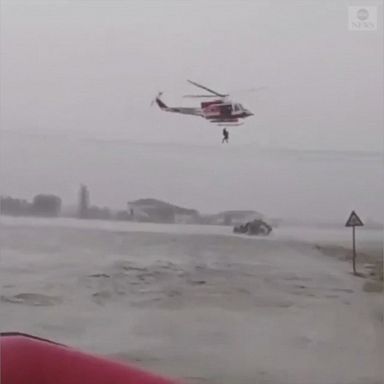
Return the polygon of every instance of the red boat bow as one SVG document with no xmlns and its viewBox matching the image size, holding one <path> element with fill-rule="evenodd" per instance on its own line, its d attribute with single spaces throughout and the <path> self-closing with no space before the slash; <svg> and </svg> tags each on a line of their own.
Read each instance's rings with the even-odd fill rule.
<svg viewBox="0 0 384 384">
<path fill-rule="evenodd" d="M 90 354 L 84 353 L 60 344 L 28 335 L 15 333 L 2 333 L 0 339 L 1 375 L 0 380 L 1 384 L 176 384 L 176 382 L 144 371 L 128 365 Z"/>
</svg>

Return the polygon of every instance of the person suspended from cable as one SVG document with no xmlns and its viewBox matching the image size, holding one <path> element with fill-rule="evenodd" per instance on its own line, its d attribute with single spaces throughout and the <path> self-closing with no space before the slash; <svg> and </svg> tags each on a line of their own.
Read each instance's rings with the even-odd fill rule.
<svg viewBox="0 0 384 384">
<path fill-rule="evenodd" d="M 225 127 L 222 132 L 223 136 L 222 143 L 228 143 L 229 141 L 229 133 L 227 129 Z"/>
</svg>

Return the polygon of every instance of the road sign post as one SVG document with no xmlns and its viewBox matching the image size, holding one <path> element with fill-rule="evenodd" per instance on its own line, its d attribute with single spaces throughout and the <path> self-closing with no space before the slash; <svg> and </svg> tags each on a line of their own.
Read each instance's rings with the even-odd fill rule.
<svg viewBox="0 0 384 384">
<path fill-rule="evenodd" d="M 356 235 L 355 230 L 356 226 L 362 226 L 364 225 L 362 221 L 356 213 L 355 211 L 352 211 L 345 225 L 347 227 L 352 227 L 352 232 L 353 252 L 353 256 L 352 260 L 353 264 L 353 272 L 356 276 L 357 273 L 356 266 Z"/>
<path fill-rule="evenodd" d="M 353 238 L 353 271 L 355 275 L 357 273 L 356 268 L 356 246 L 355 229 L 357 227 L 353 226 L 352 228 Z"/>
</svg>

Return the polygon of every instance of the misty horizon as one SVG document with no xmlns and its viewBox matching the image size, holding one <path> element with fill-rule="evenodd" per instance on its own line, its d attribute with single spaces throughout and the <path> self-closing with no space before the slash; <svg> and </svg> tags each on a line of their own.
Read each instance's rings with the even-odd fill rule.
<svg viewBox="0 0 384 384">
<path fill-rule="evenodd" d="M 382 155 L 375 153 L 327 152 L 262 150 L 254 146 L 227 146 L 224 150 L 220 144 L 209 146 L 112 142 L 66 139 L 49 136 L 28 138 L 3 133 L 3 149 L 1 153 L 1 179 L 8 182 L 2 185 L 2 193 L 18 197 L 30 198 L 34 195 L 42 192 L 53 193 L 62 197 L 64 206 L 77 204 L 79 184 L 86 184 L 90 190 L 92 203 L 99 206 L 108 206 L 114 209 L 126 209 L 126 202 L 140 198 L 152 197 L 182 206 L 198 209 L 201 213 L 212 213 L 232 209 L 252 209 L 270 217 L 295 218 L 343 221 L 350 210 L 357 209 L 363 217 L 381 220 L 382 173 Z M 31 163 L 24 159 L 35 159 Z"/>
</svg>

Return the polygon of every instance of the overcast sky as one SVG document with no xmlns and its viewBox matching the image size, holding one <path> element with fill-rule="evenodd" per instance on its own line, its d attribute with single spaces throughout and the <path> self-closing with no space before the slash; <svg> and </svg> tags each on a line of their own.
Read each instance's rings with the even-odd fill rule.
<svg viewBox="0 0 384 384">
<path fill-rule="evenodd" d="M 148 141 L 210 143 L 220 131 L 200 118 L 168 115 L 148 106 L 158 90 L 165 91 L 165 101 L 172 103 L 194 104 L 194 100 L 181 100 L 181 93 L 195 91 L 185 80 L 190 78 L 223 92 L 241 90 L 257 86 L 269 86 L 266 90 L 256 94 L 239 93 L 238 97 L 256 114 L 237 134 L 237 142 L 285 147 L 380 150 L 382 146 L 383 94 L 382 26 L 375 32 L 353 32 L 348 30 L 348 6 L 354 2 L 331 0 L 261 0 L 256 1 L 176 0 L 153 1 L 133 0 L 1 0 L 1 54 L 2 128 L 33 132 L 67 132 L 87 135 L 91 137 L 129 138 L 135 141 Z M 380 5 L 380 1 L 358 3 Z"/>
<path fill-rule="evenodd" d="M 125 0 L 1 0 L 1 78 L 2 180 L 7 193 L 35 193 L 39 187 L 61 192 L 67 191 L 88 178 L 93 160 L 99 164 L 95 173 L 113 174 L 117 159 L 100 161 L 100 152 L 89 153 L 87 171 L 67 177 L 65 186 L 55 178 L 56 162 L 62 166 L 71 160 L 71 144 L 62 145 L 62 140 L 72 140 L 77 149 L 81 140 L 94 141 L 101 140 L 118 143 L 147 143 L 150 147 L 139 147 L 149 152 L 143 170 L 157 160 L 152 145 L 157 143 L 214 148 L 211 156 L 219 162 L 206 181 L 217 171 L 225 177 L 226 155 L 220 146 L 220 129 L 200 118 L 165 113 L 149 105 L 158 91 L 164 91 L 164 100 L 171 105 L 194 105 L 195 101 L 182 99 L 181 94 L 197 91 L 185 81 L 191 79 L 223 92 L 230 92 L 256 114 L 241 127 L 231 130 L 231 143 L 226 153 L 246 145 L 256 149 L 290 148 L 301 149 L 383 151 L 383 38 L 381 17 L 376 31 L 365 32 L 348 30 L 348 5 L 378 6 L 378 14 L 382 15 L 382 1 L 298 0 L 219 1 L 213 0 L 165 0 L 161 1 Z M 170 169 L 175 161 L 192 168 L 196 160 L 193 155 L 184 157 L 182 148 L 164 167 Z M 100 192 L 101 187 L 112 180 L 98 180 L 93 187 L 107 205 L 114 199 Z M 161 193 L 152 184 L 152 193 L 171 198 L 180 196 L 170 184 L 168 193 Z M 40 164 L 50 162 L 52 169 L 44 171 L 44 177 L 28 163 Z M 265 90 L 255 94 L 240 91 L 259 86 L 267 86 Z M 179 170 L 178 183 L 190 182 L 188 174 Z M 135 195 L 148 195 L 137 180 Z M 229 193 L 220 206 L 236 204 Z M 114 157 L 111 146 L 99 150 L 109 152 Z M 194 196 L 183 195 L 185 203 Z M 26 144 L 31 134 L 35 139 Z M 60 152 L 60 160 L 55 159 L 55 154 Z M 220 191 L 216 183 L 212 190 Z M 127 158 L 119 161 L 126 164 Z"/>
</svg>

